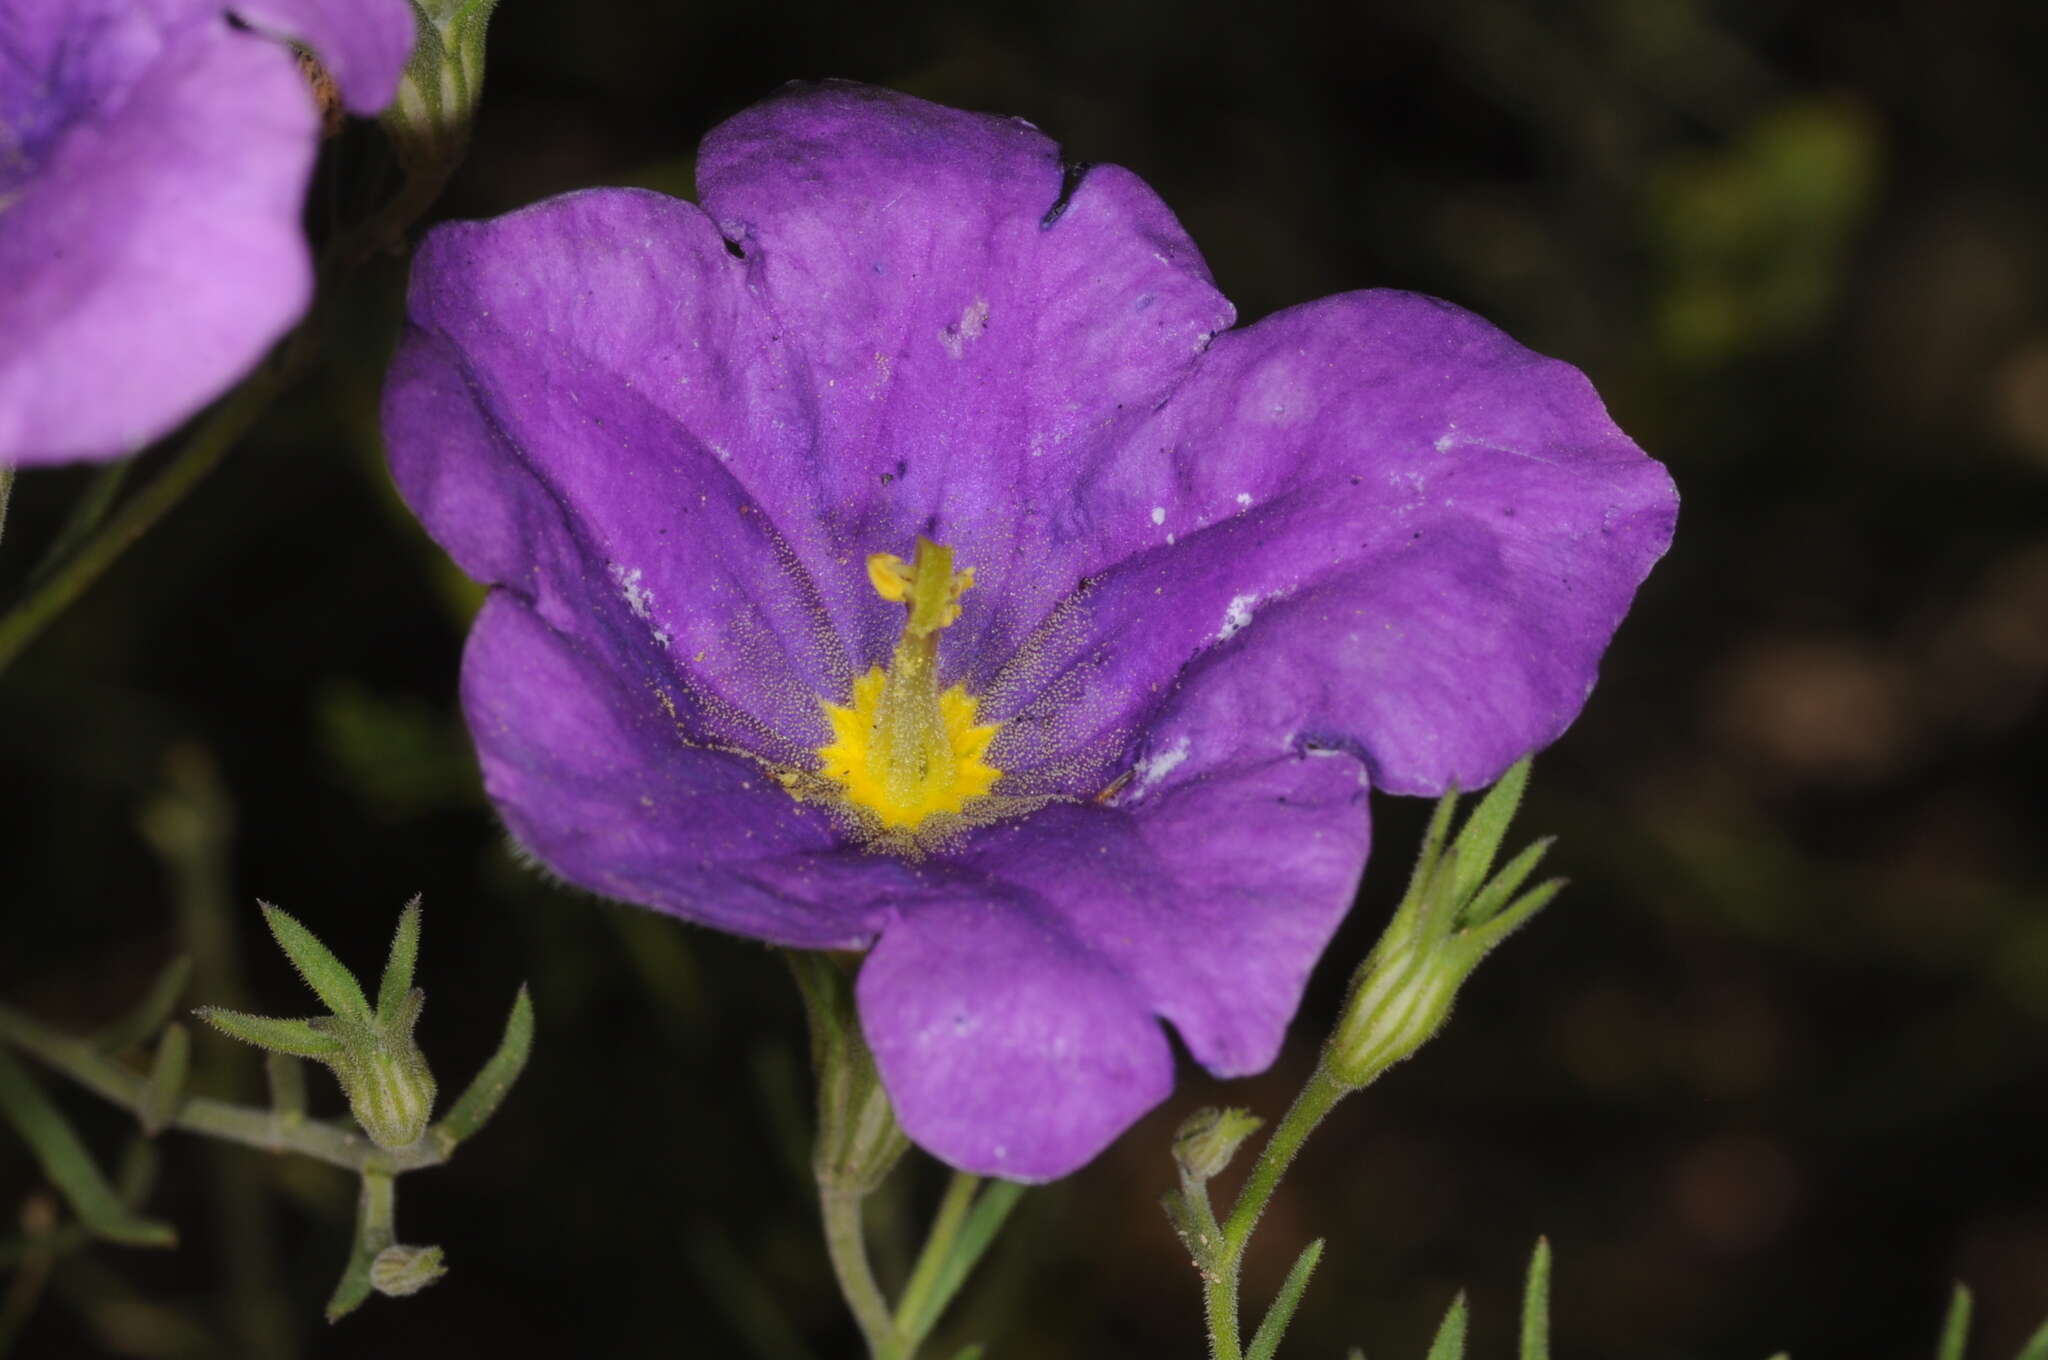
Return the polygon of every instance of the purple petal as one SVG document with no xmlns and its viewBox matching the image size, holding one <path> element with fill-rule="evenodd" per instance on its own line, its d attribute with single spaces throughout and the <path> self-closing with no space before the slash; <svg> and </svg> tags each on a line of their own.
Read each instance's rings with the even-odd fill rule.
<svg viewBox="0 0 2048 1360">
<path fill-rule="evenodd" d="M 464 657 L 462 695 L 488 790 L 516 839 L 555 872 L 592 891 L 658 908 L 721 929 L 803 948 L 857 948 L 867 944 L 882 913 L 875 903 L 907 897 L 915 886 L 904 867 L 883 858 L 832 853 L 838 838 L 821 813 L 796 802 L 755 762 L 687 744 L 657 705 L 641 702 L 607 658 L 549 626 L 534 611 L 505 592 L 495 592 L 476 622 Z"/>
<path fill-rule="evenodd" d="M 28 465 L 122 456 L 170 431 L 246 372 L 304 311 L 313 273 L 300 222 L 306 182 L 316 151 L 319 121 L 305 80 L 281 42 L 231 27 L 220 3 L 0 0 L 0 279 L 0 461 Z M 335 55 L 350 98 L 386 99 L 404 63 L 412 22 L 403 0 L 316 4 L 274 0 L 257 11 Z"/>
<path fill-rule="evenodd" d="M 414 45 L 413 8 L 404 0 L 231 0 L 232 11 L 253 28 L 309 47 L 336 82 L 348 108 L 359 114 L 375 115 L 391 102 Z"/>
<path fill-rule="evenodd" d="M 831 83 L 798 89 L 744 111 L 705 138 L 697 169 L 704 207 L 746 254 L 749 276 L 789 345 L 788 378 L 814 401 L 817 446 L 755 453 L 756 491 L 783 525 L 816 524 L 853 553 L 840 579 L 863 660 L 885 657 L 897 620 L 868 590 L 860 566 L 865 552 L 907 550 L 920 532 L 947 543 L 976 568 L 978 583 L 948 641 L 955 665 L 973 672 L 978 657 L 999 660 L 1083 573 L 1118 558 L 1140 539 L 1139 527 L 1095 521 L 1069 492 L 1077 473 L 1108 458 L 1234 317 L 1175 218 L 1139 179 L 1116 166 L 1064 169 L 1057 146 L 1023 121 L 962 112 L 870 87 Z"/>
<path fill-rule="evenodd" d="M 130 11 L 83 32 L 85 51 L 62 40 L 71 35 L 43 30 L 59 94 L 91 99 L 66 108 L 42 107 L 35 164 L 12 187 L 13 198 L 0 215 L 0 351 L 0 460 L 27 465 L 124 455 L 180 423 L 240 375 L 294 322 L 310 296 L 311 268 L 298 217 L 317 136 L 316 112 L 289 54 L 212 16 L 162 27 Z M 8 84 L 36 74 L 12 67 Z"/>
<path fill-rule="evenodd" d="M 734 471 L 735 451 L 806 441 L 809 429 L 780 374 L 767 326 L 744 292 L 743 271 L 695 207 L 640 191 L 598 191 L 556 200 L 491 222 L 443 227 L 430 235 L 415 264 L 409 307 L 412 326 L 390 376 L 384 418 L 395 478 L 425 525 L 471 575 L 527 598 L 552 626 L 581 640 L 635 679 L 634 701 L 646 709 L 662 694 L 690 739 L 740 748 L 785 765 L 804 764 L 829 737 L 819 696 L 845 694 L 852 673 L 816 587 L 789 544 Z"/>
<path fill-rule="evenodd" d="M 1140 811 L 1061 804 L 977 837 L 932 871 L 957 875 L 957 897 L 933 887 L 886 928 L 858 982 L 863 1024 L 904 1127 L 913 1139 L 957 1167 L 1022 1180 L 1055 1179 L 1087 1161 L 1171 1088 L 1171 1060 L 1155 1016 L 1171 1020 L 1198 1061 L 1222 1076 L 1261 1071 L 1276 1054 L 1312 965 L 1351 901 L 1367 843 L 1366 792 L 1351 759 L 1288 754 L 1254 763 L 1162 762 Z"/>
<path fill-rule="evenodd" d="M 995 763 L 1023 773 L 1043 767 L 1078 793 L 1100 786 L 1126 733 L 1143 730 L 1147 753 L 1184 739 L 1229 750 L 1308 744 L 1354 750 L 1367 764 L 1376 787 L 1413 794 L 1486 784 L 1518 756 L 1555 738 L 1581 710 L 1600 657 L 1641 581 L 1669 542 L 1677 503 L 1667 474 L 1615 429 L 1586 379 L 1570 366 L 1534 355 L 1473 315 L 1427 297 L 1385 292 L 1346 295 L 1299 307 L 1218 340 L 1198 372 L 1127 448 L 1127 458 L 1078 493 L 1102 513 L 1157 520 L 1158 543 L 1090 583 L 994 687 L 989 713 L 1014 720 Z"/>
</svg>

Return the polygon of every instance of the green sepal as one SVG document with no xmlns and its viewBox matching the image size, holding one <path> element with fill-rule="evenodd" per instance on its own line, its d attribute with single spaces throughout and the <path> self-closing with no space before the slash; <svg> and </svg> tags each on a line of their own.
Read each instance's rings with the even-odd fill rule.
<svg viewBox="0 0 2048 1360">
<path fill-rule="evenodd" d="M 217 1007 L 200 1007 L 193 1013 L 228 1036 L 272 1052 L 330 1063 L 341 1055 L 345 1046 L 331 1025 L 312 1020 L 265 1017 Z"/>
<path fill-rule="evenodd" d="M 1483 926 L 1501 914 L 1503 907 L 1533 872 L 1556 841 L 1555 836 L 1541 838 L 1523 849 L 1496 875 L 1476 893 L 1460 914 L 1461 924 L 1468 928 Z"/>
<path fill-rule="evenodd" d="M 1468 1324 L 1468 1305 L 1465 1293 L 1461 1290 L 1454 1298 L 1441 1323 L 1427 1355 L 1427 1360 L 1463 1360 Z"/>
<path fill-rule="evenodd" d="M 268 902 L 259 904 L 274 938 L 307 983 L 335 1017 L 367 1025 L 372 1021 L 372 1012 L 358 981 L 330 950 L 293 917 Z"/>
<path fill-rule="evenodd" d="M 140 1002 L 127 1014 L 100 1032 L 92 1040 L 94 1047 L 104 1054 L 118 1054 L 144 1043 L 162 1027 L 171 1015 L 189 982 L 192 970 L 192 958 L 188 955 L 179 955 L 170 961 L 159 973 Z"/>
<path fill-rule="evenodd" d="M 375 1291 L 388 1297 L 408 1297 L 429 1287 L 447 1273 L 443 1249 L 438 1246 L 419 1247 L 394 1244 L 377 1253 L 368 1270 L 369 1281 Z"/>
<path fill-rule="evenodd" d="M 1323 1252 L 1326 1240 L 1319 1238 L 1309 1243 L 1296 1259 L 1256 1332 L 1246 1352 L 1246 1360 L 1273 1360 L 1311 1276 Z"/>
<path fill-rule="evenodd" d="M 1967 1344 L 1973 1309 L 1973 1296 L 1966 1286 L 1958 1282 L 1953 1289 L 1950 1302 L 1937 1343 L 1936 1360 L 1963 1360 Z"/>
<path fill-rule="evenodd" d="M 103 1239 L 130 1246 L 167 1247 L 176 1245 L 176 1231 L 168 1224 L 138 1216 L 108 1182 L 73 1128 L 33 1079 L 4 1049 L 0 1049 L 0 1111 L 26 1141 L 39 1166 L 89 1232 Z"/>
<path fill-rule="evenodd" d="M 413 980 L 419 945 L 421 918 L 421 895 L 415 895 L 404 908 L 397 926 L 379 988 L 376 1015 L 378 1024 L 388 1031 L 393 1027 L 394 1021 L 409 1004 L 413 1006 L 412 1019 L 417 1019 L 417 1002 L 410 1001 L 413 991 Z M 408 1020 L 401 1027 L 408 1031 L 411 1026 Z"/>
<path fill-rule="evenodd" d="M 429 1132 L 445 1156 L 461 1142 L 476 1133 L 495 1113 L 523 1071 L 530 1055 L 536 1025 L 528 987 L 520 986 L 497 1049 L 439 1123 Z"/>
<path fill-rule="evenodd" d="M 1488 878 L 1496 856 L 1527 785 L 1532 758 L 1524 756 L 1498 778 L 1468 817 L 1451 848 L 1449 869 L 1451 900 L 1461 905 L 1472 901 Z"/>
<path fill-rule="evenodd" d="M 1550 1317 L 1551 1251 L 1547 1237 L 1539 1237 L 1528 1267 L 1524 1293 L 1520 1335 L 1520 1360 L 1550 1360 Z"/>
<path fill-rule="evenodd" d="M 1212 1179 L 1226 1168 L 1244 1142 L 1266 1122 L 1243 1108 L 1204 1107 L 1185 1119 L 1176 1132 L 1171 1151 L 1183 1174 L 1201 1183 Z"/>
</svg>

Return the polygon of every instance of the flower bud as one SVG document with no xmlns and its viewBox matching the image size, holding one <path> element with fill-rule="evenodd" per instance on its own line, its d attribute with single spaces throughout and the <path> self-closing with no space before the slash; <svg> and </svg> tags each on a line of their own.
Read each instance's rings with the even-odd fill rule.
<svg viewBox="0 0 2048 1360">
<path fill-rule="evenodd" d="M 436 1095 L 436 1082 L 412 1034 L 424 997 L 417 988 L 411 991 L 406 1005 L 388 1022 L 368 1026 L 334 1025 L 331 1031 L 341 1040 L 342 1051 L 329 1061 L 350 1102 L 354 1116 L 374 1142 L 387 1150 L 409 1146 L 425 1135 Z"/>
<path fill-rule="evenodd" d="M 1224 1170 L 1242 1144 L 1265 1122 L 1244 1109 L 1206 1107 L 1189 1116 L 1177 1130 L 1172 1148 L 1175 1159 L 1185 1177 L 1197 1182 L 1206 1182 Z"/>
<path fill-rule="evenodd" d="M 439 1280 L 446 1272 L 443 1249 L 438 1246 L 418 1247 L 394 1244 L 385 1248 L 376 1255 L 369 1269 L 370 1283 L 377 1292 L 390 1297 L 404 1297 L 417 1293 Z"/>
<path fill-rule="evenodd" d="M 483 82 L 486 30 L 497 0 L 411 0 L 416 20 L 416 44 L 394 100 L 382 119 L 403 167 L 412 174 L 437 181 L 446 178 L 463 156 Z"/>
</svg>

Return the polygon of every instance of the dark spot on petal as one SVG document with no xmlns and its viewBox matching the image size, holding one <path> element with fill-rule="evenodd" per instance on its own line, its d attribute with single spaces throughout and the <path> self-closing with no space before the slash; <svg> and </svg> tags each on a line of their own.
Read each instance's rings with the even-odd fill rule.
<svg viewBox="0 0 2048 1360">
<path fill-rule="evenodd" d="M 1066 212 L 1083 179 L 1092 167 L 1092 163 L 1081 161 L 1062 161 L 1062 181 L 1058 196 L 1041 221 L 1041 229 L 1048 229 L 1054 226 Z"/>
<path fill-rule="evenodd" d="M 738 259 L 746 259 L 746 253 L 743 247 L 736 240 L 729 238 L 724 238 L 724 248 L 731 257 Z"/>
<path fill-rule="evenodd" d="M 886 471 L 880 474 L 880 485 L 887 486 L 892 483 L 895 478 L 895 474 Z"/>
<path fill-rule="evenodd" d="M 907 476 L 907 460 L 899 459 L 896 466 L 895 475 L 899 477 L 903 477 Z"/>
<path fill-rule="evenodd" d="M 1351 485 L 1356 486 L 1361 483 L 1362 477 L 1354 474 L 1350 476 L 1349 480 Z"/>
</svg>

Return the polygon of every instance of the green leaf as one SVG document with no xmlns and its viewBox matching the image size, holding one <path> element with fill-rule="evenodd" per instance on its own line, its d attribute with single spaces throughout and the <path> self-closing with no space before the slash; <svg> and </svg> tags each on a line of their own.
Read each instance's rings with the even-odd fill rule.
<svg viewBox="0 0 2048 1360">
<path fill-rule="evenodd" d="M 176 1233 L 170 1225 L 136 1215 L 109 1184 L 72 1127 L 26 1071 L 6 1052 L 0 1049 L 0 1110 L 21 1134 L 45 1174 L 91 1233 L 104 1239 L 132 1246 L 168 1247 L 176 1244 Z"/>
<path fill-rule="evenodd" d="M 1282 1339 L 1324 1249 L 1325 1241 L 1319 1238 L 1310 1243 L 1297 1258 L 1257 1330 L 1246 1353 L 1246 1360 L 1273 1360 Z"/>
<path fill-rule="evenodd" d="M 193 963 L 189 955 L 180 955 L 172 960 L 158 975 L 141 1001 L 135 1008 L 94 1037 L 93 1044 L 103 1054 L 117 1054 L 144 1043 L 160 1029 L 170 1016 L 189 982 Z"/>
<path fill-rule="evenodd" d="M 992 1180 L 977 1199 L 922 1305 L 914 1315 L 901 1320 L 899 1329 L 905 1336 L 927 1337 L 988 1247 L 1027 1187 L 1017 1182 Z"/>
<path fill-rule="evenodd" d="M 2015 1360 L 2048 1360 L 2048 1321 L 2044 1321 L 2041 1326 L 2022 1348 Z"/>
<path fill-rule="evenodd" d="M 1973 1298 L 1968 1288 L 1959 1283 L 1954 1286 L 1951 1300 L 1937 1345 L 1936 1360 L 1963 1360 L 1971 1321 Z"/>
<path fill-rule="evenodd" d="M 324 1061 L 342 1053 L 345 1046 L 337 1036 L 307 1020 L 266 1017 L 215 1007 L 203 1007 L 194 1012 L 197 1016 L 228 1036 L 273 1052 Z"/>
<path fill-rule="evenodd" d="M 182 1024 L 173 1022 L 165 1028 L 152 1059 L 151 1069 L 138 1106 L 137 1114 L 145 1134 L 154 1137 L 174 1119 L 184 1098 L 186 1081 L 189 1074 L 191 1046 L 189 1030 Z"/>
<path fill-rule="evenodd" d="M 380 983 L 376 1014 L 379 1022 L 388 1028 L 406 1007 L 412 987 L 419 942 L 421 914 L 421 895 L 416 895 L 402 911 Z"/>
<path fill-rule="evenodd" d="M 1461 1290 L 1455 1297 L 1442 1322 L 1428 1353 L 1427 1360 L 1463 1360 L 1468 1322 L 1466 1294 Z"/>
<path fill-rule="evenodd" d="M 956 1354 L 955 1360 L 981 1360 L 985 1353 L 986 1347 L 981 1343 L 971 1343 Z"/>
<path fill-rule="evenodd" d="M 275 939 L 310 987 L 336 1017 L 367 1024 L 371 1019 L 371 1011 L 357 979 L 312 933 L 287 913 L 268 903 L 259 903 L 266 921 Z"/>
<path fill-rule="evenodd" d="M 529 1060 L 534 1033 L 534 1016 L 528 988 L 521 985 L 498 1048 L 431 1133 L 445 1153 L 475 1133 L 494 1115 Z"/>
<path fill-rule="evenodd" d="M 370 1271 L 379 1253 L 394 1241 L 395 1191 L 393 1179 L 387 1175 L 365 1172 L 360 1181 L 357 1222 L 350 1255 L 341 1278 L 325 1309 L 326 1320 L 331 1324 L 355 1310 L 374 1292 Z"/>
<path fill-rule="evenodd" d="M 1494 784 L 1466 820 L 1453 845 L 1451 901 L 1456 904 L 1470 902 L 1484 884 L 1528 782 L 1532 758 L 1526 756 L 1508 769 Z"/>
<path fill-rule="evenodd" d="M 1551 1266 L 1551 1251 L 1547 1239 L 1540 1236 L 1529 1264 L 1525 1287 L 1520 1339 L 1520 1360 L 1549 1360 L 1549 1305 Z"/>
</svg>

